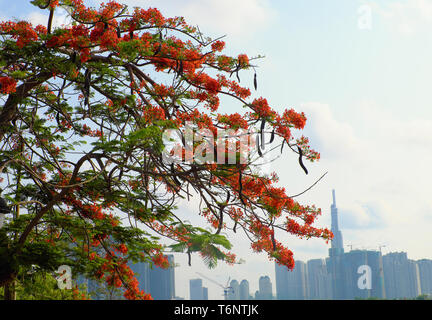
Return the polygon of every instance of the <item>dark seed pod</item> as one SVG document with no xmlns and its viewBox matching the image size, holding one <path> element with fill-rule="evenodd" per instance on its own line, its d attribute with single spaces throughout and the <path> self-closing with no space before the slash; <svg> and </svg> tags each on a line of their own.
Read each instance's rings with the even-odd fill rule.
<svg viewBox="0 0 432 320">
<path fill-rule="evenodd" d="M 183 63 L 181 59 L 180 62 L 180 67 L 178 73 L 180 76 L 183 72 Z"/>
<path fill-rule="evenodd" d="M 219 234 L 222 229 L 223 223 L 223 208 L 222 210 L 221 208 L 220 213 L 218 224 L 218 228 L 216 232 L 216 234 Z"/>
<path fill-rule="evenodd" d="M 121 38 L 121 32 L 119 27 L 116 28 L 117 33 L 117 37 L 120 38 Z"/>
<path fill-rule="evenodd" d="M 265 125 L 266 121 L 264 118 L 262 121 L 260 130 L 261 134 L 261 146 L 263 150 L 265 149 L 264 134 Z"/>
<path fill-rule="evenodd" d="M 257 89 L 257 77 L 255 72 L 254 74 L 254 87 L 256 91 Z"/>
<path fill-rule="evenodd" d="M 273 129 L 271 135 L 270 142 L 269 140 L 270 145 L 274 140 L 275 134 L 275 129 Z"/>
<path fill-rule="evenodd" d="M 130 39 L 131 41 L 134 37 L 134 35 L 133 31 L 130 31 L 129 33 Z"/>
<path fill-rule="evenodd" d="M 308 171 L 304 165 L 302 160 L 303 154 L 302 149 L 298 146 L 297 146 L 299 153 L 299 161 L 300 165 L 305 172 L 307 175 L 308 173 Z"/>
<path fill-rule="evenodd" d="M 271 235 L 271 239 L 273 247 L 273 251 L 276 251 L 277 248 L 274 236 L 274 229 L 273 232 Z"/>
<path fill-rule="evenodd" d="M 239 175 L 239 196 L 240 200 L 242 203 L 242 204 L 246 206 L 245 202 L 243 198 L 242 191 L 243 188 L 242 183 L 242 174 L 240 170 Z"/>
<path fill-rule="evenodd" d="M 280 149 L 281 154 L 282 154 L 285 142 L 287 141 L 284 139 L 281 146 L 281 151 Z"/>
<path fill-rule="evenodd" d="M 257 137 L 257 143 L 256 141 L 257 145 L 257 150 L 260 157 L 264 156 L 263 155 L 262 152 L 260 148 L 260 143 L 259 134 Z"/>
<path fill-rule="evenodd" d="M 76 63 L 77 54 L 76 51 L 73 51 L 73 53 L 71 57 L 71 61 L 74 63 Z"/>
</svg>

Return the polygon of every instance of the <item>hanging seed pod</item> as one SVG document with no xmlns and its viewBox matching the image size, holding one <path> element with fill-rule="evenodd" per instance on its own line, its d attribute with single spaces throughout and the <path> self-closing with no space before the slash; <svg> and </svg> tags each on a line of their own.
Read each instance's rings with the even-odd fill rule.
<svg viewBox="0 0 432 320">
<path fill-rule="evenodd" d="M 257 146 L 257 150 L 260 157 L 263 157 L 262 150 L 261 152 L 260 146 L 260 142 L 259 135 L 258 135 L 256 140 L 257 142 L 256 141 Z"/>
<path fill-rule="evenodd" d="M 180 67 L 178 73 L 180 76 L 183 72 L 183 62 L 184 61 L 180 60 Z"/>
<path fill-rule="evenodd" d="M 119 38 L 121 38 L 121 32 L 119 27 L 116 28 L 117 36 Z"/>
<path fill-rule="evenodd" d="M 261 134 L 261 147 L 264 151 L 265 147 L 264 136 L 265 130 L 264 132 L 266 120 L 264 118 L 262 121 L 260 130 Z"/>
<path fill-rule="evenodd" d="M 220 209 L 220 214 L 218 224 L 218 228 L 216 232 L 216 234 L 219 234 L 222 229 L 223 223 L 223 208 Z"/>
<path fill-rule="evenodd" d="M 255 72 L 254 74 L 254 87 L 256 91 L 257 89 L 257 76 Z"/>
<path fill-rule="evenodd" d="M 284 139 L 281 146 L 281 151 L 280 149 L 281 154 L 282 154 L 285 142 L 287 141 Z"/>
<path fill-rule="evenodd" d="M 273 129 L 271 135 L 270 142 L 269 140 L 270 145 L 274 140 L 275 134 L 275 129 Z"/>
<path fill-rule="evenodd" d="M 305 172 L 307 175 L 308 173 L 308 171 L 304 165 L 302 160 L 303 154 L 302 149 L 298 146 L 297 146 L 299 154 L 299 163 L 302 168 Z"/>
<path fill-rule="evenodd" d="M 271 235 L 271 239 L 273 247 L 273 251 L 276 251 L 277 249 L 277 248 L 274 236 L 274 227 L 273 229 L 273 233 Z"/>
<path fill-rule="evenodd" d="M 242 191 L 243 188 L 242 183 L 242 173 L 240 170 L 239 175 L 239 196 L 240 200 L 242 203 L 242 204 L 246 206 L 245 202 L 243 198 Z"/>
<path fill-rule="evenodd" d="M 75 65 L 76 61 L 77 55 L 76 51 L 73 51 L 71 58 L 72 63 L 74 63 Z"/>
</svg>

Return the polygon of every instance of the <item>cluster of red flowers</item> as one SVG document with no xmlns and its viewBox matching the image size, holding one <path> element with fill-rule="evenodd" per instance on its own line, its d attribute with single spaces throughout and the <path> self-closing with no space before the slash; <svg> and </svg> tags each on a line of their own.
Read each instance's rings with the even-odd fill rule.
<svg viewBox="0 0 432 320">
<path fill-rule="evenodd" d="M 0 77 L 0 93 L 7 94 L 14 93 L 16 90 L 16 85 L 17 83 L 15 79 L 8 77 Z"/>
<path fill-rule="evenodd" d="M 273 118 L 276 116 L 276 112 L 270 108 L 267 99 L 260 97 L 261 98 L 254 99 L 250 105 L 251 109 L 256 113 L 251 116 L 257 119 L 269 118 Z"/>
<path fill-rule="evenodd" d="M 16 22 L 9 21 L 0 23 L 0 33 L 10 34 L 13 39 L 17 39 L 16 45 L 20 48 L 22 48 L 32 41 L 36 41 L 39 37 L 36 31 L 33 29 L 32 24 L 26 21 L 22 21 Z"/>
<path fill-rule="evenodd" d="M 232 114 L 223 114 L 225 115 L 220 114 L 217 116 L 217 120 L 221 123 L 226 124 L 228 128 L 236 129 L 240 128 L 244 129 L 248 129 L 249 125 L 246 119 L 245 119 L 238 113 L 234 113 Z"/>
</svg>

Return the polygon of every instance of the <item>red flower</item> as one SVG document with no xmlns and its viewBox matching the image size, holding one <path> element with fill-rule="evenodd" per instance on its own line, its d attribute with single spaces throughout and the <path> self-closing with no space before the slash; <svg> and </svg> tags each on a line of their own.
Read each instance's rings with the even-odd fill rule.
<svg viewBox="0 0 432 320">
<path fill-rule="evenodd" d="M 7 77 L 0 77 L 0 93 L 6 94 L 13 93 L 16 91 L 16 83 L 17 83 L 13 78 Z"/>
</svg>

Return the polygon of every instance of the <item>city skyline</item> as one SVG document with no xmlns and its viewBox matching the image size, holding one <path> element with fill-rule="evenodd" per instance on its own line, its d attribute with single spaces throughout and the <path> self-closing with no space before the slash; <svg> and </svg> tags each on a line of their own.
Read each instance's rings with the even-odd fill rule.
<svg viewBox="0 0 432 320">
<path fill-rule="evenodd" d="M 334 234 L 327 256 L 319 259 L 312 259 L 305 262 L 296 259 L 294 269 L 290 271 L 285 267 L 275 262 L 275 276 L 276 292 L 274 292 L 272 283 L 268 275 L 259 277 L 259 287 L 254 296 L 249 294 L 247 299 L 267 300 L 271 299 L 284 300 L 301 300 L 312 299 L 325 300 L 332 299 L 341 300 L 363 298 L 398 299 L 403 298 L 414 298 L 424 294 L 432 296 L 432 259 L 423 259 L 416 261 L 408 259 L 407 252 L 392 252 L 382 255 L 381 245 L 377 251 L 352 249 L 348 252 L 344 252 L 342 231 L 339 227 L 338 214 L 335 189 L 332 193 L 331 216 L 331 229 Z M 233 279 L 230 283 L 227 300 L 240 300 L 240 286 L 237 280 Z M 249 293 L 249 280 L 243 279 L 241 283 L 246 284 Z"/>
</svg>

